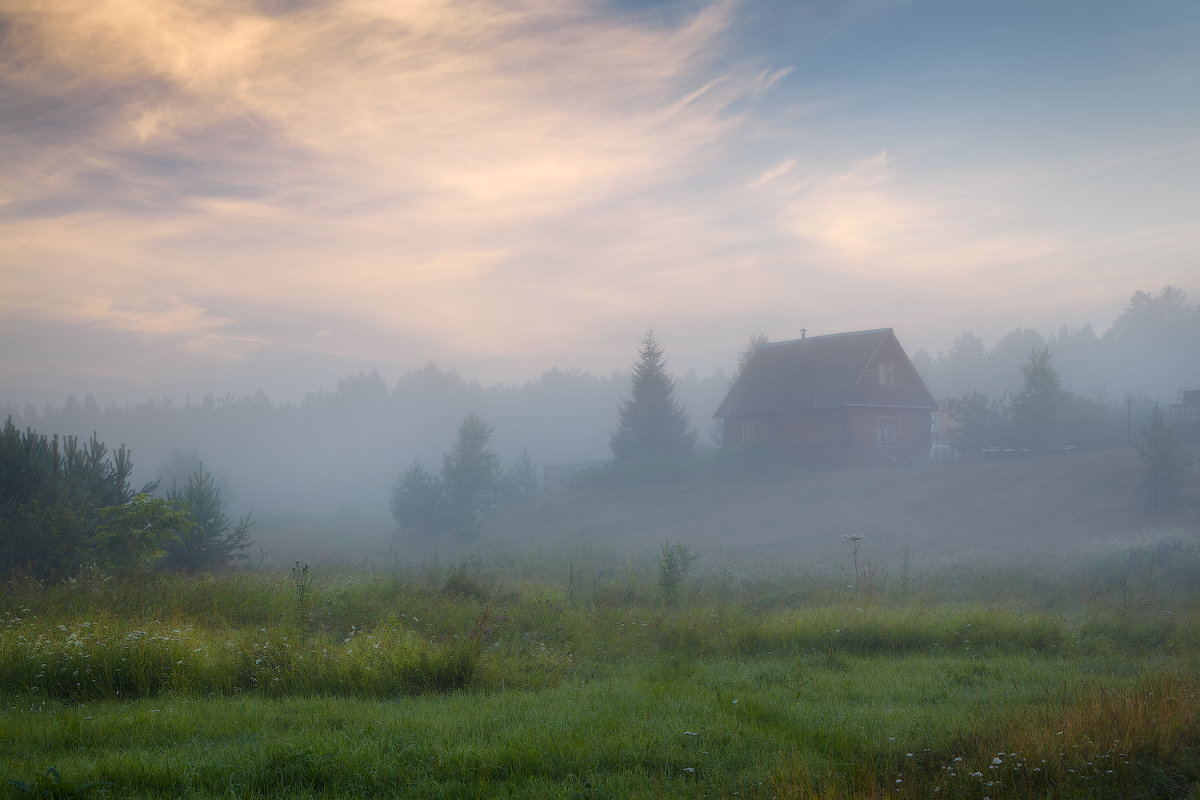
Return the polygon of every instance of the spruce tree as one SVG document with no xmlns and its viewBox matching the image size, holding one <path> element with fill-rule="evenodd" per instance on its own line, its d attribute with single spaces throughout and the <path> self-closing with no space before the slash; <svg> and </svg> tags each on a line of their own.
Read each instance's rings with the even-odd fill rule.
<svg viewBox="0 0 1200 800">
<path fill-rule="evenodd" d="M 492 433 L 491 427 L 479 416 L 471 413 L 460 425 L 458 442 L 450 453 L 445 455 L 441 478 L 444 493 L 446 518 L 449 526 L 460 538 L 470 538 L 478 534 L 482 518 L 497 506 L 501 498 L 502 470 L 498 456 L 488 449 Z"/>
<path fill-rule="evenodd" d="M 402 531 L 420 536 L 433 536 L 439 534 L 447 527 L 444 491 L 441 479 L 417 460 L 404 473 L 394 486 L 391 495 L 391 507 L 394 518 Z"/>
<path fill-rule="evenodd" d="M 682 458 L 691 454 L 695 444 L 695 433 L 691 431 L 687 414 L 674 399 L 674 381 L 668 376 L 662 347 L 651 329 L 642 340 L 639 357 L 631 375 L 632 397 L 622 403 L 619 409 L 619 427 L 611 438 L 610 445 L 616 461 L 621 462 Z"/>
<path fill-rule="evenodd" d="M 770 343 L 769 338 L 764 334 L 758 333 L 750 336 L 745 347 L 739 355 L 736 369 L 730 381 L 731 385 L 739 379 L 755 353 L 762 347 Z"/>
<path fill-rule="evenodd" d="M 201 462 L 188 478 L 182 491 L 173 486 L 167 494 L 167 500 L 183 503 L 197 524 L 167 545 L 164 565 L 169 569 L 193 571 L 217 570 L 231 566 L 234 561 L 245 557 L 244 551 L 250 545 L 249 530 L 253 524 L 250 513 L 234 524 L 224 512 L 220 488 Z"/>
<path fill-rule="evenodd" d="M 1137 451 L 1142 464 L 1142 471 L 1139 489 L 1144 508 L 1153 521 L 1158 521 L 1164 514 L 1178 509 L 1182 504 L 1184 490 L 1187 484 L 1191 464 L 1161 410 L 1155 405 L 1148 423 L 1143 429 L 1142 440 L 1137 446 Z"/>
<path fill-rule="evenodd" d="M 1058 373 L 1052 365 L 1049 347 L 1045 346 L 1038 350 L 1031 351 L 1027 361 L 1019 368 L 1024 380 L 1022 389 L 1013 400 L 1011 412 L 1018 439 L 1022 444 L 1041 447 L 1054 444 L 1053 437 L 1058 424 L 1065 396 Z"/>
<path fill-rule="evenodd" d="M 537 467 L 527 449 L 522 449 L 519 457 L 510 469 L 506 471 L 502 480 L 502 494 L 506 503 L 517 504 L 525 502 L 536 496 L 541 490 L 541 484 Z"/>
</svg>

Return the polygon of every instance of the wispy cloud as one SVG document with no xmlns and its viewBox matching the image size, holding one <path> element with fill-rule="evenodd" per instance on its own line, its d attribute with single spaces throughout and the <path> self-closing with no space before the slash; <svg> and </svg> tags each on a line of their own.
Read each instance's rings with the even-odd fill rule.
<svg viewBox="0 0 1200 800">
<path fill-rule="evenodd" d="M 1196 250 L 1186 209 L 1195 196 L 1196 145 L 1189 138 L 1080 144 L 1070 154 L 982 153 L 988 138 L 968 128 L 958 110 L 927 119 L 906 104 L 927 101 L 923 89 L 896 98 L 873 40 L 831 58 L 835 49 L 917 7 L 885 0 L 800 4 L 779 15 L 791 29 L 770 32 L 787 46 L 761 49 L 743 26 L 774 22 L 753 0 L 723 0 L 653 12 L 623 12 L 585 0 L 318 0 L 246 3 L 235 0 L 0 0 L 0 317 L 99 326 L 167 344 L 195 359 L 234 359 L 282 346 L 372 361 L 442 357 L 488 363 L 536 352 L 545 366 L 593 361 L 625 365 L 631 337 L 650 323 L 679 332 L 690 351 L 736 349 L 747 333 L 826 313 L 828 326 L 902 324 L 899 296 L 916 320 L 934 303 L 973 295 L 1063 297 L 1087 280 L 1124 295 L 1120 259 L 1150 242 L 1176 264 Z M 1150 166 L 1164 174 L 1182 167 L 1148 212 Z M 820 299 L 859 292 L 852 311 Z M 1137 178 L 1147 189 L 1135 202 L 1121 194 Z"/>
<path fill-rule="evenodd" d="M 96 305 L 95 298 L 146 297 L 148 306 L 174 309 L 167 297 L 241 295 L 388 324 L 399 315 L 409 324 L 444 324 L 469 337 L 490 321 L 472 291 L 525 239 L 552 236 L 556 221 L 580 208 L 614 203 L 705 170 L 704 156 L 736 124 L 728 104 L 763 87 L 764 78 L 747 69 L 715 74 L 708 69 L 731 17 L 729 4 L 713 3 L 676 26 L 648 26 L 638 18 L 598 17 L 588 3 L 329 2 L 282 15 L 260 14 L 244 3 L 60 2 L 31 7 L 7 6 L 9 55 L 3 63 L 13 101 L 33 109 L 60 103 L 71 105 L 70 131 L 49 148 L 37 135 L 10 133 L 25 167 L 0 187 L 0 247 L 21 280 L 5 294 L 10 308 L 54 305 L 59 315 L 93 318 L 116 304 Z M 236 321 L 162 311 L 161 328 L 219 327 Z M 102 106 L 79 106 L 87 93 L 107 98 Z"/>
</svg>

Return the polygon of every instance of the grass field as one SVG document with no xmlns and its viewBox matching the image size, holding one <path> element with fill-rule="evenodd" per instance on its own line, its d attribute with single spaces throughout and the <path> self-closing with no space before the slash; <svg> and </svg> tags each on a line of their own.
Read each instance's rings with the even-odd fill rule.
<svg viewBox="0 0 1200 800">
<path fill-rule="evenodd" d="M 664 600 L 653 551 L 628 556 L 578 551 L 364 571 L 330 567 L 210 576 L 149 575 L 119 581 L 90 572 L 64 584 L 9 583 L 0 606 L 0 755 L 7 794 L 26 797 L 25 789 L 124 797 L 991 797 L 1200 797 L 1200 611 L 1196 543 L 1182 534 L 1147 549 L 1111 553 L 1070 573 L 964 566 L 881 578 L 864 570 L 806 571 L 782 565 L 715 563 L 684 580 L 674 601 Z"/>
</svg>

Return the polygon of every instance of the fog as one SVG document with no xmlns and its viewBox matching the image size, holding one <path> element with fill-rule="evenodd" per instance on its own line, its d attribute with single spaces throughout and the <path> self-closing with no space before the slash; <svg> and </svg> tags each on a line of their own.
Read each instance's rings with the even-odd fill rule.
<svg viewBox="0 0 1200 800">
<path fill-rule="evenodd" d="M 278 403 L 263 392 L 240 396 L 217 392 L 179 402 L 167 398 L 130 405 L 108 404 L 88 393 L 68 396 L 61 405 L 6 407 L 15 424 L 46 434 L 88 436 L 95 432 L 111 449 L 123 444 L 132 450 L 135 484 L 162 479 L 161 492 L 182 481 L 197 459 L 218 478 L 230 514 L 253 512 L 276 557 L 288 526 L 307 531 L 287 554 L 305 556 L 301 541 L 351 527 L 368 540 L 366 551 L 378 555 L 396 544 L 388 503 L 390 489 L 407 467 L 417 460 L 436 471 L 455 442 L 460 422 L 470 413 L 482 417 L 493 430 L 490 446 L 506 468 L 525 450 L 539 467 L 607 461 L 619 403 L 630 395 L 629 373 L 592 374 L 571 368 L 552 369 L 521 385 L 485 384 L 431 362 L 390 384 L 375 370 L 347 376 L 330 389 L 311 391 L 300 403 Z M 1172 404 L 1181 389 L 1200 386 L 1200 307 L 1190 304 L 1181 292 L 1168 288 L 1156 294 L 1136 293 L 1124 313 L 1098 335 L 1092 327 L 1063 328 L 1048 335 L 1019 327 L 990 346 L 968 331 L 955 336 L 946 351 L 909 353 L 925 381 L 938 399 L 980 390 L 998 402 L 1021 389 L 1020 365 L 1034 349 L 1048 345 L 1065 389 L 1096 404 L 1122 408 L 1129 397 Z M 689 415 L 701 450 L 716 448 L 711 417 L 731 383 L 728 373 L 719 370 L 709 375 L 677 375 L 674 395 Z M 730 342 L 728 361 L 732 373 L 743 343 Z M 768 331 L 770 339 L 794 338 L 799 331 Z M 670 524 L 658 526 L 655 535 L 670 536 Z M 590 523 L 581 519 L 572 529 L 586 529 Z M 671 342 L 663 342 L 669 363 Z"/>
<path fill-rule="evenodd" d="M 574 370 L 552 370 L 521 386 L 483 385 L 431 363 L 389 386 L 374 371 L 346 377 L 333 390 L 310 393 L 300 404 L 276 404 L 264 393 L 243 397 L 207 395 L 196 401 L 151 400 L 135 405 L 101 407 L 91 394 L 44 410 L 8 408 L 17 427 L 30 427 L 42 433 L 87 437 L 93 432 L 112 449 L 123 443 L 133 451 L 135 484 L 170 477 L 180 480 L 179 470 L 164 474 L 173 454 L 196 457 L 221 481 L 226 499 L 239 514 L 252 509 L 258 516 L 277 514 L 322 514 L 352 510 L 370 516 L 387 515 L 387 493 L 402 471 L 416 459 L 436 470 L 455 441 L 460 421 L 472 412 L 484 418 L 494 431 L 490 447 L 507 467 L 526 449 L 539 466 L 600 461 L 610 458 L 607 439 L 616 426 L 617 406 L 630 387 L 627 374 L 597 376 Z M 728 377 L 720 373 L 706 377 L 683 376 L 676 385 L 677 396 L 703 427 L 728 387 Z"/>
</svg>

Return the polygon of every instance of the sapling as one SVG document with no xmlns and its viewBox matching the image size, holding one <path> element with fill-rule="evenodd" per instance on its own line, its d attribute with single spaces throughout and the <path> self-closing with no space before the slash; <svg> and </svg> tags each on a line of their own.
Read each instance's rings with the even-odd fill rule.
<svg viewBox="0 0 1200 800">
<path fill-rule="evenodd" d="M 668 541 L 663 543 L 661 557 L 659 565 L 659 580 L 665 600 L 668 604 L 673 601 L 677 593 L 679 585 L 686 576 L 695 557 L 687 546 L 683 544 L 672 544 Z"/>
<path fill-rule="evenodd" d="M 313 579 L 309 572 L 309 568 L 307 564 L 302 567 L 297 560 L 290 572 L 298 610 L 302 621 L 307 617 L 312 597 Z"/>
</svg>

